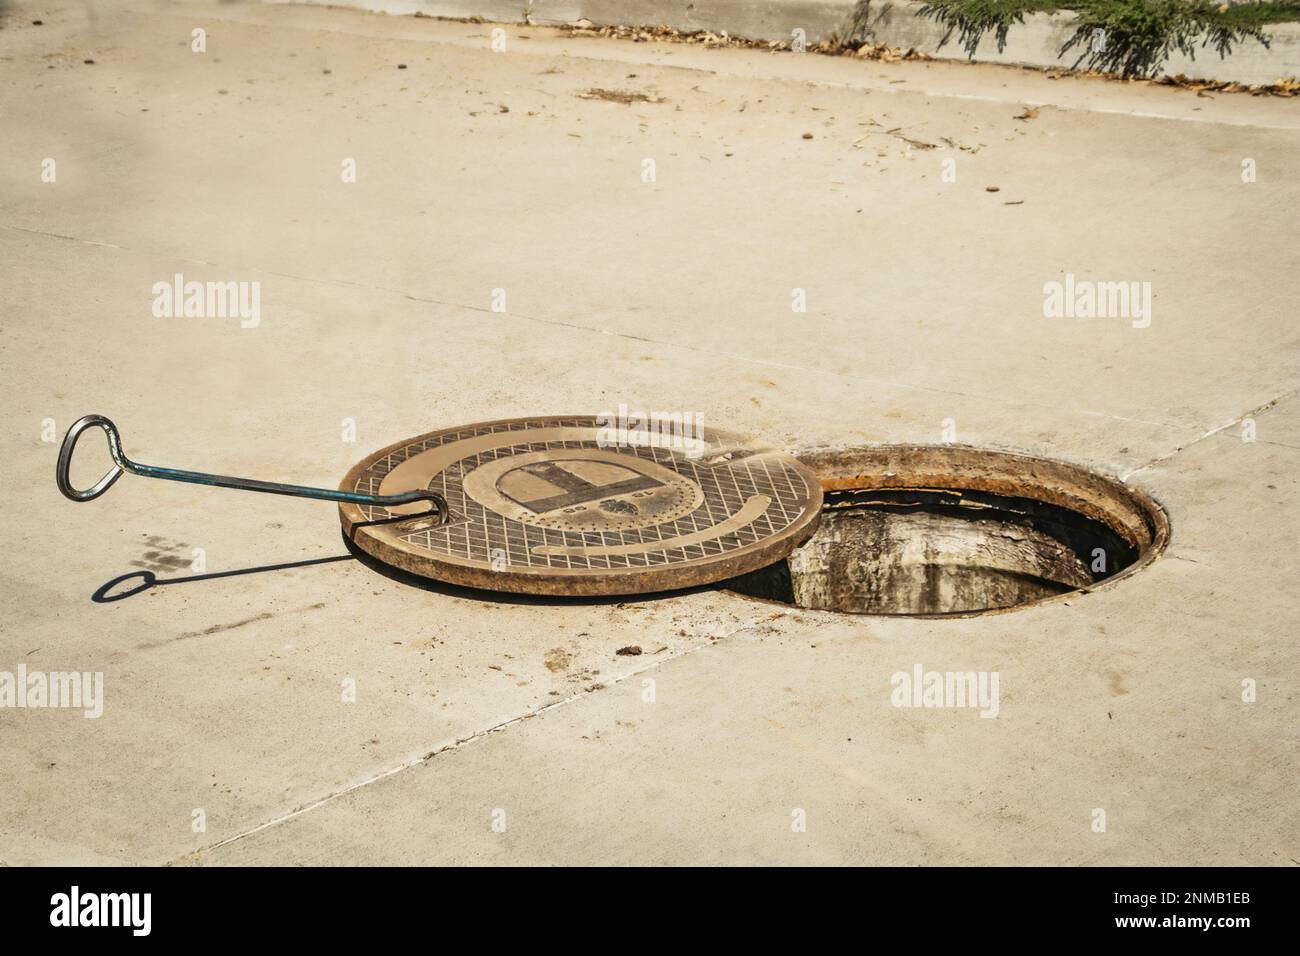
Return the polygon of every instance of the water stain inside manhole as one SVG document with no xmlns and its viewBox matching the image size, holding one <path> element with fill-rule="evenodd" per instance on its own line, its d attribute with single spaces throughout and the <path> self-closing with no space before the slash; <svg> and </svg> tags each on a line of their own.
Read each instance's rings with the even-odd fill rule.
<svg viewBox="0 0 1300 956">
<path fill-rule="evenodd" d="M 1085 592 L 1134 572 L 1159 555 L 1169 536 L 1164 510 L 1144 493 L 1115 479 L 1062 462 L 955 446 L 881 446 L 802 455 L 800 459 L 819 475 L 825 497 L 822 519 L 813 537 L 782 561 L 727 583 L 730 589 L 750 596 L 808 608 L 859 614 L 945 616 L 1006 610 L 1049 601 L 1072 592 Z"/>
</svg>

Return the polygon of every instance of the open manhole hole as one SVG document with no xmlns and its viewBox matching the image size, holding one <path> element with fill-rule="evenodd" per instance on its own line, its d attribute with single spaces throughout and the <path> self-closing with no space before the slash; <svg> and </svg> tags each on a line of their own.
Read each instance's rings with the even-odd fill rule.
<svg viewBox="0 0 1300 956">
<path fill-rule="evenodd" d="M 1147 495 L 1112 478 L 1065 463 L 1006 453 L 949 446 L 881 446 L 806 454 L 799 457 L 820 479 L 824 496 L 822 518 L 816 533 L 789 557 L 728 583 L 738 593 L 808 608 L 863 614 L 938 616 L 1000 611 L 1045 602 L 1073 592 L 1085 592 L 1135 572 L 1162 552 L 1169 534 L 1164 510 Z"/>
</svg>

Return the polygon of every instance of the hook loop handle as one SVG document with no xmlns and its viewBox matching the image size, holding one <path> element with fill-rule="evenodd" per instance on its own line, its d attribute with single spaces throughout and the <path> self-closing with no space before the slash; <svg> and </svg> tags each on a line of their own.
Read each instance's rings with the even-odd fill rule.
<svg viewBox="0 0 1300 956">
<path fill-rule="evenodd" d="M 104 494 L 126 470 L 133 470 L 132 465 L 121 452 L 120 436 L 113 422 L 105 417 L 93 414 L 82 417 L 69 428 L 60 449 L 56 469 L 56 482 L 61 494 L 74 501 L 81 502 L 92 500 Z M 105 432 L 110 453 L 115 463 L 114 467 L 89 489 L 79 490 L 72 486 L 70 478 L 70 466 L 74 450 L 81 433 L 91 426 L 97 426 Z"/>
<path fill-rule="evenodd" d="M 388 508 L 427 501 L 438 518 L 438 524 L 448 524 L 452 519 L 451 510 L 445 497 L 427 489 L 419 489 L 384 495 L 300 486 L 175 469 L 133 462 L 122 451 L 120 436 L 114 423 L 104 416 L 92 414 L 83 417 L 73 424 L 66 435 L 60 449 L 56 470 L 56 482 L 61 493 L 73 501 L 82 502 L 92 500 L 102 495 L 126 471 L 140 476 L 212 486 Z M 89 489 L 79 490 L 72 486 L 69 474 L 72 455 L 81 433 L 91 426 L 97 426 L 105 432 L 114 467 Z"/>
</svg>

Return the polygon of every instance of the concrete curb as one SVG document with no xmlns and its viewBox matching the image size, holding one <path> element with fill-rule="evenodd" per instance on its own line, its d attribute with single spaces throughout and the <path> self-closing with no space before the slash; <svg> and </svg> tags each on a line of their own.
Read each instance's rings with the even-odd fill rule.
<svg viewBox="0 0 1300 956">
<path fill-rule="evenodd" d="M 682 31 L 705 30 L 756 39 L 789 40 L 794 29 L 803 29 L 810 44 L 847 32 L 857 6 L 856 0 L 694 0 L 456 0 L 267 0 L 347 7 L 391 14 L 424 14 L 446 17 L 481 17 L 490 21 L 553 25 L 587 19 L 597 25 L 667 25 Z M 1249 41 L 1221 60 L 1211 48 L 1195 59 L 1175 54 L 1165 64 L 1164 73 L 1201 79 L 1230 80 L 1249 85 L 1274 83 L 1282 78 L 1300 76 L 1300 24 L 1280 24 L 1265 31 L 1272 35 L 1271 49 Z M 982 40 L 975 61 L 1049 68 L 1069 68 L 1078 54 L 1057 55 L 1073 31 L 1073 17 L 1066 15 L 1034 15 L 1009 30 L 1006 48 L 1000 53 L 991 37 Z M 915 49 L 939 59 L 967 59 L 955 36 L 941 47 L 946 28 L 916 15 L 923 4 L 909 0 L 893 2 L 873 2 L 866 16 L 869 38 L 894 48 Z"/>
</svg>

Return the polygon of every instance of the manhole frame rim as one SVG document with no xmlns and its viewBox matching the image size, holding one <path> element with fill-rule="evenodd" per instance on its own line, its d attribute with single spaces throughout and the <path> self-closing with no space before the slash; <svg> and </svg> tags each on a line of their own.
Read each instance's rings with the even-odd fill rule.
<svg viewBox="0 0 1300 956">
<path fill-rule="evenodd" d="M 1027 602 L 1004 607 L 933 613 L 917 612 L 881 613 L 839 611 L 828 608 L 805 608 L 778 600 L 735 593 L 750 600 L 757 600 L 800 613 L 856 618 L 939 620 L 970 618 L 1017 612 L 1062 603 L 1110 588 L 1150 566 L 1166 552 L 1172 537 L 1168 512 L 1164 505 L 1151 493 L 1112 474 L 1089 465 L 1017 451 L 956 443 L 945 444 L 897 443 L 882 442 L 820 447 L 792 452 L 793 457 L 815 474 L 822 487 L 824 510 L 826 493 L 890 488 L 900 490 L 922 485 L 866 484 L 860 487 L 850 484 L 832 487 L 828 483 L 847 482 L 864 476 L 846 468 L 836 467 L 827 459 L 857 453 L 865 455 L 884 453 L 969 455 L 1006 462 L 1024 463 L 1084 476 L 1117 493 L 1145 520 L 1150 537 L 1149 543 L 1139 549 L 1137 558 L 1122 570 L 1095 584 Z M 1084 516 L 1100 521 L 1122 536 L 1122 532 L 1108 521 L 1071 508 Z M 950 486 L 953 490 L 981 490 L 964 484 L 955 483 Z"/>
</svg>

